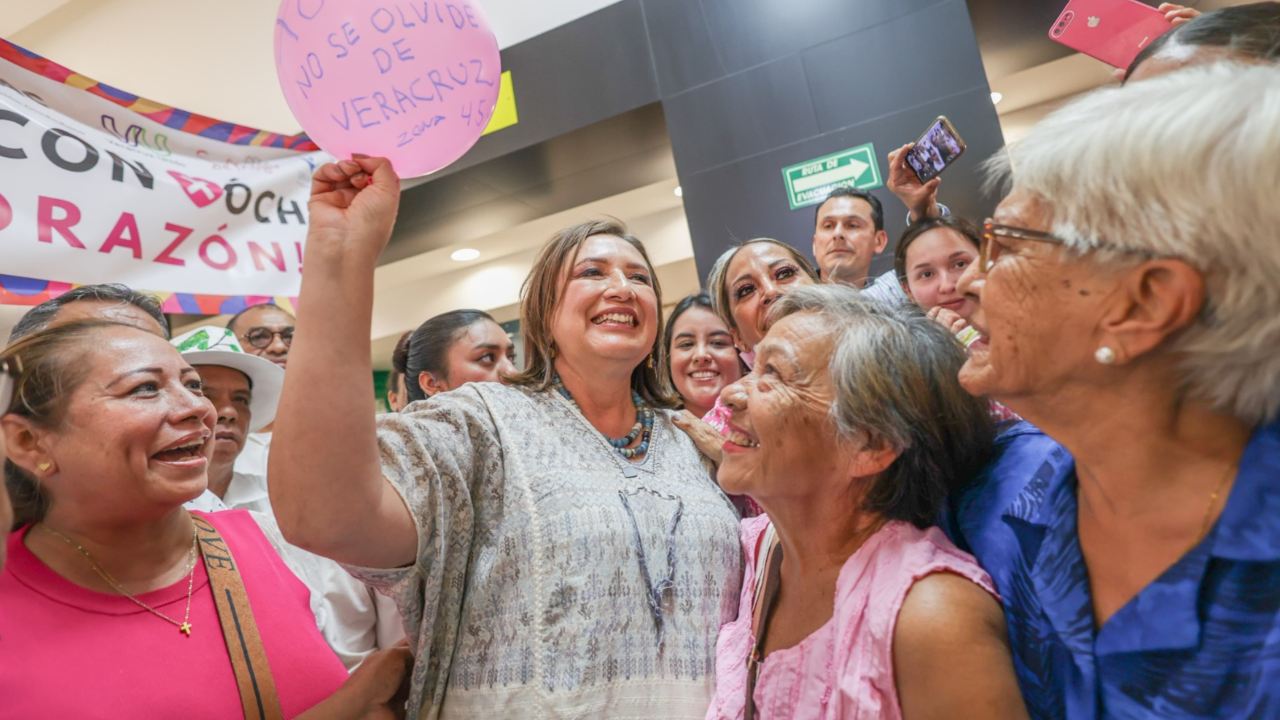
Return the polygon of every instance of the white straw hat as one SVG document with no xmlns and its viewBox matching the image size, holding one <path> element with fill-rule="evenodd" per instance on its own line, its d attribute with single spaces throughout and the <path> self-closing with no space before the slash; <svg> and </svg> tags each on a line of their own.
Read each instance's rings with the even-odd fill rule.
<svg viewBox="0 0 1280 720">
<path fill-rule="evenodd" d="M 252 423 L 248 430 L 254 432 L 268 425 L 274 420 L 285 374 L 284 370 L 272 362 L 244 352 L 233 332 L 229 329 L 215 326 L 202 326 L 173 339 L 171 343 L 191 365 L 216 365 L 234 369 L 243 373 L 249 378 L 252 389 L 250 408 Z"/>
</svg>

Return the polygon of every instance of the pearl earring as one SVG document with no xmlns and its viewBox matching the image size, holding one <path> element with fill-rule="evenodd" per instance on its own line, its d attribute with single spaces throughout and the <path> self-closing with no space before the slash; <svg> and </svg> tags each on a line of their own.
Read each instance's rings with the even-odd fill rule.
<svg viewBox="0 0 1280 720">
<path fill-rule="evenodd" d="M 1116 354 L 1114 350 L 1109 347 L 1104 345 L 1099 347 L 1095 352 L 1095 359 L 1099 364 L 1106 365 L 1111 365 L 1115 363 L 1116 359 Z"/>
</svg>

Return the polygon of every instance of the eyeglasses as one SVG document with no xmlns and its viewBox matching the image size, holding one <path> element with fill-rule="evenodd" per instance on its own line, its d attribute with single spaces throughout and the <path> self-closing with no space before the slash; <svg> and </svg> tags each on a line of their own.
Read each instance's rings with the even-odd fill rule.
<svg viewBox="0 0 1280 720">
<path fill-rule="evenodd" d="M 257 349 L 265 349 L 271 345 L 277 335 L 286 348 L 290 347 L 294 336 L 294 327 L 287 327 L 277 331 L 264 327 L 254 327 L 247 332 L 244 337 L 246 343 Z"/>
<path fill-rule="evenodd" d="M 994 241 L 997 235 L 1016 239 L 1050 243 L 1063 246 L 1068 245 L 1067 241 L 1050 233 L 995 223 L 988 218 L 983 224 L 981 240 L 979 247 L 979 268 L 984 272 L 989 272 L 1002 252 L 1001 244 Z M 1104 250 L 1147 259 L 1159 256 L 1149 250 L 1118 247 L 1108 245 Z"/>
<path fill-rule="evenodd" d="M 996 235 L 1017 239 L 1065 245 L 1066 241 L 1049 233 L 1013 226 L 994 223 L 990 218 L 983 223 L 981 240 L 979 247 L 979 268 L 984 272 L 990 271 L 1001 253 L 1000 246 L 995 240 Z"/>
</svg>

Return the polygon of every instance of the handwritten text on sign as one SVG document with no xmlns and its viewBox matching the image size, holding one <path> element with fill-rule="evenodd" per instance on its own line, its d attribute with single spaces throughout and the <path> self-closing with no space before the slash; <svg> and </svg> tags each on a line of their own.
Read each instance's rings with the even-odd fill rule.
<svg viewBox="0 0 1280 720">
<path fill-rule="evenodd" d="M 477 4 L 471 0 L 407 0 L 380 2 L 353 2 L 338 0 L 281 0 L 274 34 L 278 79 L 291 110 L 309 136 L 326 151 L 343 158 L 356 153 L 389 157 L 402 177 L 424 175 L 444 167 L 461 157 L 478 139 L 488 123 L 498 94 L 501 70 L 497 42 Z"/>
</svg>

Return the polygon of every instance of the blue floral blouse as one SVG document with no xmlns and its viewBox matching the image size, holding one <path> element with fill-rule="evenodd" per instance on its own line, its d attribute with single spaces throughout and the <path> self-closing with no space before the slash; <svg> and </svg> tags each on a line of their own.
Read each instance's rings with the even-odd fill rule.
<svg viewBox="0 0 1280 720">
<path fill-rule="evenodd" d="M 972 552 L 991 575 L 1003 599 L 1018 680 L 1033 718 L 1280 718 L 1280 422 L 1256 428 L 1241 458 L 1238 474 L 1222 514 L 1207 536 L 1107 621 L 1100 630 L 1095 630 L 1087 571 L 1077 538 L 1076 476 L 1073 458 L 1066 450 L 1031 425 L 1018 423 L 1000 435 L 997 457 L 974 486 L 954 499 L 943 521 L 956 544 Z"/>
</svg>

